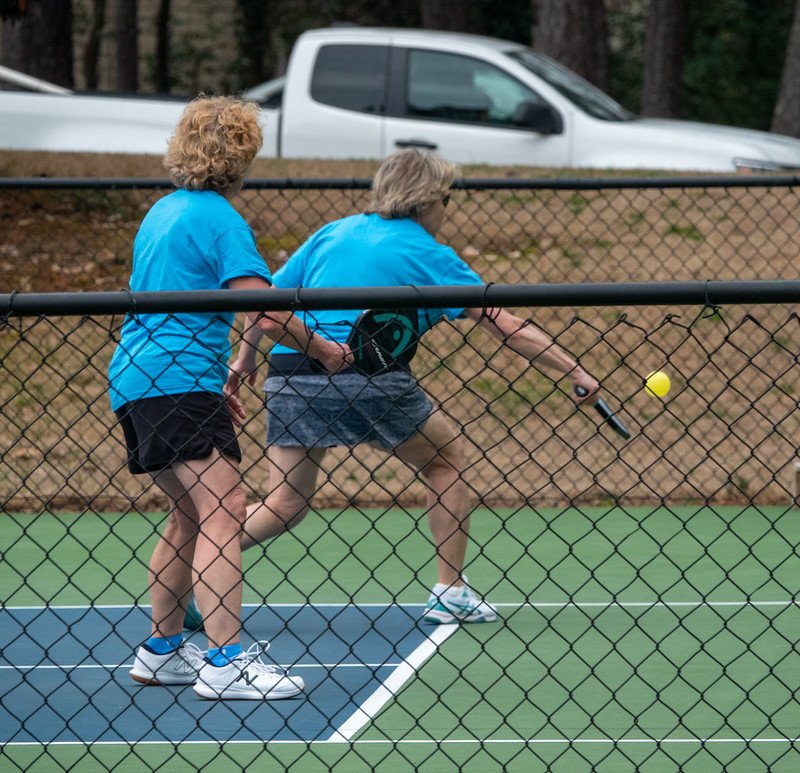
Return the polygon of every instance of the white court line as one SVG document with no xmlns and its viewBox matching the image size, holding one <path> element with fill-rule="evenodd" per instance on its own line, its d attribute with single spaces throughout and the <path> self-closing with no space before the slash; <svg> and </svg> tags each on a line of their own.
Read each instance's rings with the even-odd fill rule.
<svg viewBox="0 0 800 773">
<path fill-rule="evenodd" d="M 605 602 L 537 602 L 514 604 L 492 603 L 496 607 L 508 607 L 515 606 L 519 608 L 527 606 L 534 608 L 605 608 L 609 607 L 630 608 L 640 608 L 659 607 L 670 608 L 693 607 L 740 607 L 751 606 L 755 607 L 786 606 L 800 605 L 800 599 L 792 599 L 769 601 L 755 601 L 746 599 L 738 601 L 708 601 L 704 600 L 667 602 L 662 601 L 628 602 L 609 601 Z"/>
<path fill-rule="evenodd" d="M 57 670 L 62 671 L 88 669 L 116 670 L 132 668 L 133 663 L 124 663 L 122 664 L 60 664 L 44 665 L 40 664 L 22 665 L 0 665 L 0 670 L 26 671 L 31 670 Z M 398 667 L 402 663 L 384 662 L 382 663 L 311 663 L 303 664 L 299 663 L 285 664 L 280 667 L 287 669 L 321 669 L 330 670 L 344 668 L 366 668 L 373 669 Z"/>
<path fill-rule="evenodd" d="M 522 745 L 526 746 L 563 745 L 567 746 L 584 745 L 648 745 L 652 746 L 673 745 L 775 744 L 792 745 L 800 743 L 800 737 L 785 738 L 777 737 L 703 738 L 657 738 L 649 737 L 637 738 L 573 739 L 561 738 L 527 739 L 523 738 L 495 739 L 363 739 L 345 741 L 351 746 L 388 745 L 395 747 L 401 745 L 432 745 L 438 747 L 449 745 Z M 301 745 L 307 747 L 322 743 L 327 744 L 330 740 L 272 739 L 267 741 L 256 739 L 217 741 L 181 740 L 180 746 L 242 746 L 255 745 L 260 747 L 278 745 Z M 73 746 L 83 747 L 122 746 L 130 748 L 144 746 L 167 746 L 174 749 L 176 742 L 143 740 L 134 742 L 124 741 L 46 741 L 46 747 Z M 43 742 L 25 741 L 0 742 L 0 749 L 7 747 L 43 747 Z"/>
<path fill-rule="evenodd" d="M 382 683 L 352 715 L 326 740 L 335 743 L 349 742 L 354 734 L 374 718 L 387 702 L 394 698 L 408 680 L 413 677 L 419 667 L 460 627 L 456 624 L 443 625 L 439 624 L 432 632 Z"/>
<path fill-rule="evenodd" d="M 344 608 L 355 607 L 376 608 L 394 606 L 402 608 L 420 608 L 426 605 L 421 602 L 334 602 L 273 603 L 266 601 L 262 603 L 242 603 L 242 609 L 258 609 L 263 607 L 276 608 Z M 46 610 L 61 609 L 74 610 L 101 609 L 150 610 L 150 605 L 123 604 L 71 605 L 7 605 L 0 603 L 0 609 L 17 610 Z"/>
<path fill-rule="evenodd" d="M 800 742 L 800 738 L 765 737 L 741 738 L 645 738 L 599 739 L 565 738 L 529 739 L 522 738 L 512 739 L 400 739 L 396 740 L 384 739 L 362 739 L 349 741 L 350 745 L 374 745 L 389 744 L 393 746 L 402 745 L 422 745 L 427 744 L 439 746 L 448 745 L 478 745 L 482 746 L 512 744 L 529 746 L 544 745 L 612 745 L 614 746 L 643 744 L 648 745 L 659 745 L 674 744 L 679 745 L 744 744 L 762 743 L 769 744 L 786 744 L 793 745 Z M 286 740 L 268 741 L 277 744 L 303 743 L 302 741 Z M 234 741 L 230 743 L 254 743 L 249 741 Z M 205 743 L 190 740 L 188 743 Z"/>
</svg>

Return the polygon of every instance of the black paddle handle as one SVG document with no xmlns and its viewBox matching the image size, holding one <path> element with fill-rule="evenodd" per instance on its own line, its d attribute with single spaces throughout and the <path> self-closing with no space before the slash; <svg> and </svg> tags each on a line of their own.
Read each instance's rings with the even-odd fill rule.
<svg viewBox="0 0 800 773">
<path fill-rule="evenodd" d="M 615 416 L 604 400 L 598 399 L 594 405 L 595 408 L 606 423 L 618 434 L 627 440 L 631 437 L 630 433 L 626 426 Z M 589 394 L 588 390 L 584 387 L 580 386 L 575 386 L 575 391 L 578 396 L 583 397 Z"/>
</svg>

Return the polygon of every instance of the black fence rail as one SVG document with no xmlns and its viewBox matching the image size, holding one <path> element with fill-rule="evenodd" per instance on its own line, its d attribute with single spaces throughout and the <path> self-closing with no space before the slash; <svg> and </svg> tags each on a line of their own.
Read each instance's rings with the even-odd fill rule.
<svg viewBox="0 0 800 773">
<path fill-rule="evenodd" d="M 262 309 L 362 308 L 379 302 L 389 307 L 418 308 L 422 297 L 429 304 L 520 307 L 602 381 L 610 403 L 634 429 L 634 438 L 626 444 L 596 426 L 591 413 L 573 411 L 570 399 L 543 374 L 520 363 L 468 321 L 439 324 L 423 341 L 416 368 L 421 382 L 459 426 L 472 428 L 469 473 L 475 496 L 488 505 L 600 503 L 620 501 L 655 504 L 671 502 L 785 504 L 792 501 L 796 451 L 797 405 L 798 317 L 793 310 L 800 299 L 800 281 L 707 282 L 558 285 L 490 285 L 473 287 L 316 289 L 222 292 L 0 294 L 0 310 L 5 316 L 0 355 L 2 422 L 0 437 L 8 450 L 0 465 L 0 505 L 7 509 L 72 508 L 124 509 L 132 498 L 159 501 L 124 470 L 124 456 L 107 403 L 106 368 L 125 314 Z M 320 496 L 327 505 L 391 503 L 396 497 L 418 505 L 424 496 L 395 463 L 380 463 L 381 479 L 366 487 L 358 472 L 363 463 L 342 451 Z M 250 419 L 243 431 L 254 441 L 249 451 L 254 493 L 266 487 L 265 469 L 259 463 L 265 414 L 256 391 L 250 394 Z M 667 399 L 655 399 L 644 390 L 644 376 L 659 369 L 668 373 L 674 385 Z M 496 484 L 484 489 L 477 483 L 486 475 L 499 474 Z"/>
</svg>

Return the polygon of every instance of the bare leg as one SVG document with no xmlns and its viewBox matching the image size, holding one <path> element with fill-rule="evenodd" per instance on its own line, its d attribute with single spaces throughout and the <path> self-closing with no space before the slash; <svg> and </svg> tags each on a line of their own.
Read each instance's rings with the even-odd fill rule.
<svg viewBox="0 0 800 773">
<path fill-rule="evenodd" d="M 188 599 L 192 584 L 192 569 L 198 525 L 198 518 L 194 503 L 186 490 L 170 468 L 154 475 L 155 484 L 169 497 L 170 509 L 166 525 L 152 555 L 149 567 L 148 578 L 153 615 L 152 635 L 164 638 L 181 633 L 185 605 Z"/>
<path fill-rule="evenodd" d="M 305 517 L 312 497 L 316 490 L 318 472 L 326 450 L 322 448 L 312 449 L 270 446 L 267 451 L 270 491 L 265 499 L 248 507 L 241 549 L 247 549 L 266 540 L 270 539 L 295 526 Z"/>
<path fill-rule="evenodd" d="M 399 458 L 419 473 L 426 480 L 429 526 L 437 548 L 438 570 L 438 582 L 456 587 L 462 585 L 461 575 L 464 565 L 469 535 L 469 516 L 467 488 L 461 476 L 464 464 L 462 439 L 459 433 L 445 418 L 441 412 L 435 411 L 428 419 L 421 431 L 397 448 L 395 452 Z"/>
<path fill-rule="evenodd" d="M 245 518 L 245 496 L 240 486 L 241 480 L 238 465 L 215 450 L 211 456 L 203 460 L 193 460 L 173 465 L 175 474 L 195 505 L 198 517 L 199 532 L 195 541 L 193 569 L 195 580 L 195 593 L 200 609 L 203 613 L 210 646 L 219 647 L 239 641 L 242 592 L 241 541 L 242 526 Z"/>
</svg>

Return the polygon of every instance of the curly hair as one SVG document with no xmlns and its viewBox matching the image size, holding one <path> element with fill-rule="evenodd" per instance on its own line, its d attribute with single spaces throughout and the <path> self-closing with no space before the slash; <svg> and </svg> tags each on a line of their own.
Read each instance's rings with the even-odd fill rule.
<svg viewBox="0 0 800 773">
<path fill-rule="evenodd" d="M 164 158 L 164 163 L 174 184 L 178 187 L 190 190 L 210 190 L 224 195 L 242 180 L 263 142 L 263 135 L 259 121 L 260 109 L 256 103 L 226 96 L 212 97 L 201 96 L 189 103 L 177 125 Z"/>
<path fill-rule="evenodd" d="M 448 193 L 456 174 L 456 167 L 437 154 L 412 148 L 407 148 L 394 153 L 386 158 L 376 173 L 372 184 L 371 211 L 389 219 L 416 217 L 430 205 Z"/>
</svg>

